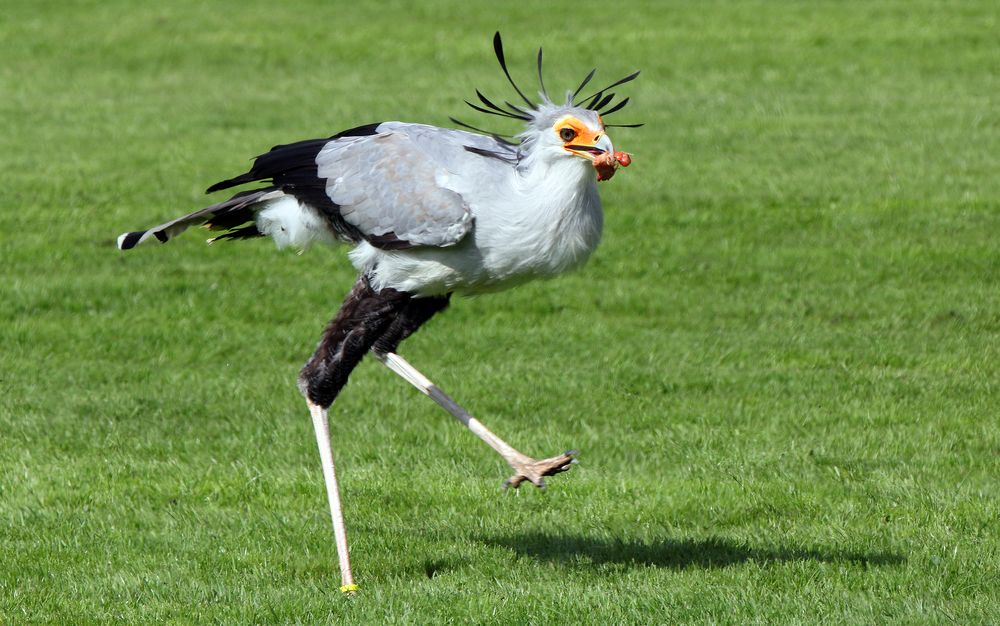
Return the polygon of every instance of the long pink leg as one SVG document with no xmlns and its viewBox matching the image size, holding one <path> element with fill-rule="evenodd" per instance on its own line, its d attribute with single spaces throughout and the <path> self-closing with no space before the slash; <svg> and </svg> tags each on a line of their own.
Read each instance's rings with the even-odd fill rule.
<svg viewBox="0 0 1000 626">
<path fill-rule="evenodd" d="M 313 423 L 319 449 L 330 509 L 341 574 L 342 585 L 339 590 L 344 593 L 353 594 L 356 590 L 350 565 L 346 529 L 341 506 L 338 483 L 336 476 L 330 439 L 327 410 L 307 400 Z"/>
</svg>

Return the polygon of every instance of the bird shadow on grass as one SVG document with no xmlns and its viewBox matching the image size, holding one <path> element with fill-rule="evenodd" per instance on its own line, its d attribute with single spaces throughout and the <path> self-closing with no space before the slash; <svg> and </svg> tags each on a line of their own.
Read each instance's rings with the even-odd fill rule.
<svg viewBox="0 0 1000 626">
<path fill-rule="evenodd" d="M 652 542 L 634 540 L 606 539 L 539 533 L 525 533 L 510 536 L 480 538 L 483 543 L 508 549 L 523 556 L 573 565 L 598 566 L 610 564 L 628 567 L 656 567 L 680 570 L 691 568 L 722 568 L 747 562 L 762 563 L 777 563 L 803 561 L 852 564 L 864 567 L 898 565 L 907 562 L 904 556 L 888 552 L 869 552 L 784 546 L 753 547 L 723 538 L 691 539 L 670 539 Z"/>
</svg>

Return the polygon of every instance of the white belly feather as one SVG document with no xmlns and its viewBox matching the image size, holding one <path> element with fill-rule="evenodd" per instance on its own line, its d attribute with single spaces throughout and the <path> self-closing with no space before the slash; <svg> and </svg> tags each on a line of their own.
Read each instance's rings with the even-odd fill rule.
<svg viewBox="0 0 1000 626">
<path fill-rule="evenodd" d="M 255 221 L 258 229 L 262 234 L 271 236 L 279 248 L 291 247 L 301 249 L 305 249 L 315 242 L 332 244 L 336 241 L 323 219 L 315 210 L 303 205 L 293 196 L 287 195 L 271 201 L 257 213 Z"/>
</svg>

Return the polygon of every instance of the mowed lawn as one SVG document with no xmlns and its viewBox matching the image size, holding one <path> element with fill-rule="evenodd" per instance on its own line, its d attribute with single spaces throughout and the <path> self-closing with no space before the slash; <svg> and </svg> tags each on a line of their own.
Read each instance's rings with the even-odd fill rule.
<svg viewBox="0 0 1000 626">
<path fill-rule="evenodd" d="M 636 624 L 659 623 L 998 623 L 1000 604 L 1000 13 L 995 2 L 486 3 L 174 2 L 142 8 L 131 2 L 14 2 L 5 3 L 0 28 L 0 623 L 331 623 Z M 354 278 L 342 248 L 279 253 L 268 240 L 206 246 L 201 231 L 122 255 L 113 245 L 119 232 L 153 225 L 212 202 L 201 193 L 209 184 L 241 172 L 268 147 L 389 118 L 450 126 L 449 116 L 507 131 L 465 107 L 477 87 L 498 99 L 516 99 L 492 58 L 490 37 L 502 29 L 513 74 L 532 93 L 535 48 L 545 45 L 549 91 L 571 89 L 597 64 L 596 88 L 641 68 L 641 79 L 621 89 L 633 102 L 612 121 L 647 125 L 612 132 L 616 147 L 634 153 L 634 165 L 603 186 L 605 240 L 585 270 L 483 298 L 461 299 L 402 346 L 402 353 L 512 444 L 537 457 L 579 448 L 581 463 L 540 491 L 501 492 L 503 461 L 439 408 L 375 362 L 362 363 L 330 415 L 360 595 L 343 598 L 318 456 L 307 410 L 294 384 L 297 372 Z"/>
</svg>

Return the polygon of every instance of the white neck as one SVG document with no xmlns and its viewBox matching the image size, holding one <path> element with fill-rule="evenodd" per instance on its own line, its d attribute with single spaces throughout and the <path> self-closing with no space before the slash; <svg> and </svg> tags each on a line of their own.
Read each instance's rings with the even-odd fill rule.
<svg viewBox="0 0 1000 626">
<path fill-rule="evenodd" d="M 525 157 L 511 176 L 512 194 L 503 211 L 487 220 L 477 218 L 477 228 L 481 230 L 481 244 L 488 251 L 487 264 L 492 266 L 498 277 L 505 279 L 516 275 L 525 278 L 552 276 L 582 264 L 600 242 L 603 219 L 593 166 L 581 158 L 533 154 Z"/>
</svg>

